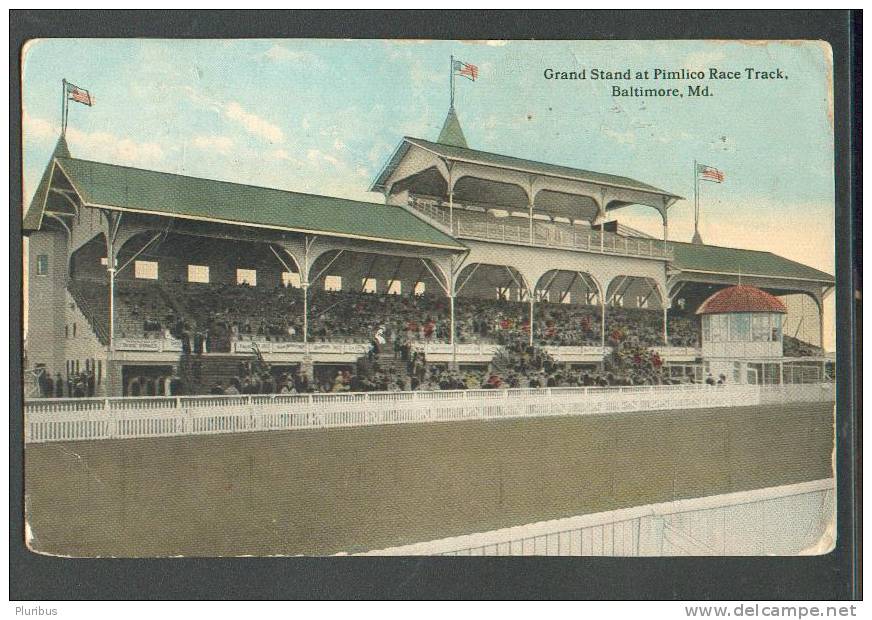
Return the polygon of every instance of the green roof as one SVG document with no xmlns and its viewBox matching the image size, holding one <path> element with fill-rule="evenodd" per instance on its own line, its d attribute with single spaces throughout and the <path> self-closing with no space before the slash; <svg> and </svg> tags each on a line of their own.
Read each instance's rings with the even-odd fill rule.
<svg viewBox="0 0 872 620">
<path fill-rule="evenodd" d="M 444 158 L 464 161 L 501 168 L 509 168 L 526 172 L 618 187 L 676 197 L 679 196 L 645 183 L 626 177 L 590 171 L 477 150 L 455 145 L 443 143 L 442 134 L 438 143 L 414 137 L 405 137 L 403 142 L 375 181 L 372 187 L 372 191 L 384 191 L 384 185 L 408 150 L 410 144 L 429 150 Z M 446 126 L 452 116 L 449 111 L 449 117 L 446 121 Z"/>
<path fill-rule="evenodd" d="M 86 204 L 159 215 L 254 226 L 301 232 L 315 232 L 340 236 L 460 249 L 464 247 L 451 237 L 399 206 L 364 202 L 185 176 L 65 157 L 57 157 L 57 162 Z"/>
<path fill-rule="evenodd" d="M 468 148 L 468 146 L 458 118 L 452 105 L 449 111 L 437 141 L 443 145 L 454 146 L 464 148 Z"/>
<path fill-rule="evenodd" d="M 40 228 L 50 186 L 53 169 L 52 164 L 56 157 L 70 157 L 69 149 L 64 136 L 61 135 L 56 144 L 51 158 L 43 174 L 35 192 L 30 205 L 23 219 L 22 226 L 22 231 L 32 231 Z"/>
<path fill-rule="evenodd" d="M 732 274 L 821 281 L 834 284 L 834 276 L 769 252 L 680 242 L 669 242 L 674 249 L 673 265 L 684 271 L 697 271 L 705 273 Z"/>
</svg>

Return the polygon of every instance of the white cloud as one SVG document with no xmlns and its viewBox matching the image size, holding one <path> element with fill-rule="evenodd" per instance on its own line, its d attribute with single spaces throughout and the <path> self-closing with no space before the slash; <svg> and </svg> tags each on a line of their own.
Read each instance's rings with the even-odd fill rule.
<svg viewBox="0 0 872 620">
<path fill-rule="evenodd" d="M 40 141 L 57 138 L 59 134 L 59 127 L 47 120 L 29 115 L 25 109 L 22 119 L 23 138 L 26 140 L 32 139 Z"/>
<path fill-rule="evenodd" d="M 284 140 L 284 134 L 280 127 L 254 114 L 247 111 L 237 102 L 229 102 L 224 108 L 224 115 L 228 118 L 239 123 L 251 134 L 266 140 L 271 143 L 282 143 Z"/>
<path fill-rule="evenodd" d="M 113 163 L 136 165 L 148 165 L 164 159 L 164 150 L 157 142 L 140 142 L 127 138 L 121 138 L 108 132 L 84 132 L 73 127 L 68 127 L 66 133 L 71 151 L 77 156 L 96 159 Z"/>
<path fill-rule="evenodd" d="M 213 151 L 226 155 L 232 152 L 234 145 L 234 141 L 230 138 L 226 136 L 214 135 L 197 135 L 190 141 L 194 147 L 202 150 Z"/>
<path fill-rule="evenodd" d="M 620 144 L 631 144 L 635 143 L 636 139 L 635 133 L 631 130 L 621 132 L 606 126 L 601 126 L 601 132 L 607 137 Z"/>
<path fill-rule="evenodd" d="M 336 167 L 340 163 L 338 159 L 332 155 L 323 152 L 317 149 L 308 149 L 306 156 L 308 160 L 314 163 L 326 162 Z"/>
</svg>

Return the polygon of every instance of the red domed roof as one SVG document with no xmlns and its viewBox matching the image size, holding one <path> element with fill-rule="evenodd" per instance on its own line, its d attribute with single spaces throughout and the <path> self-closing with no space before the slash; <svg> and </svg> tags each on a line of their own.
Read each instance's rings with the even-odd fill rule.
<svg viewBox="0 0 872 620">
<path fill-rule="evenodd" d="M 726 288 L 717 292 L 704 301 L 695 314 L 714 314 L 752 312 L 787 313 L 787 308 L 782 301 L 772 295 L 752 286 L 744 285 L 739 285 Z"/>
</svg>

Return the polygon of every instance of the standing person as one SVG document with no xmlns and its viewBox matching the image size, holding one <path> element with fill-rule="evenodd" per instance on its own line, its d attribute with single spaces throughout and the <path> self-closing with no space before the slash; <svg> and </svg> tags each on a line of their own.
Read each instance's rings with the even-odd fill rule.
<svg viewBox="0 0 872 620">
<path fill-rule="evenodd" d="M 62 377 L 59 372 L 55 374 L 54 385 L 54 396 L 57 398 L 63 398 L 63 381 Z"/>
<path fill-rule="evenodd" d="M 384 325 L 379 325 L 375 333 L 373 340 L 373 345 L 375 353 L 379 356 L 382 352 L 383 348 L 386 343 L 386 331 Z"/>
<path fill-rule="evenodd" d="M 49 372 L 45 370 L 45 391 L 43 396 L 49 398 L 54 396 L 54 382 Z"/>
</svg>

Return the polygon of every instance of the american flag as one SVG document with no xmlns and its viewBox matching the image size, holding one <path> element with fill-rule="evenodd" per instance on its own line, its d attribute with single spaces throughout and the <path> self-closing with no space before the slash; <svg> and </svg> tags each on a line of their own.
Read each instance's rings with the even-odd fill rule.
<svg viewBox="0 0 872 620">
<path fill-rule="evenodd" d="M 88 90 L 79 87 L 71 83 L 67 83 L 67 90 L 68 98 L 72 100 L 88 106 L 93 106 L 93 100 Z"/>
<path fill-rule="evenodd" d="M 720 183 L 724 182 L 725 176 L 723 172 L 713 167 L 702 164 L 697 164 L 697 172 L 700 179 Z"/>
<path fill-rule="evenodd" d="M 454 63 L 454 70 L 457 75 L 463 76 L 473 81 L 477 80 L 478 72 L 478 66 L 455 60 Z"/>
</svg>

